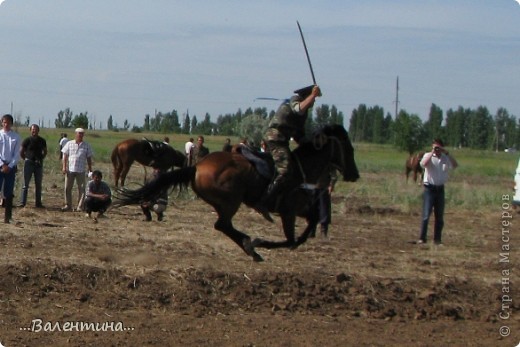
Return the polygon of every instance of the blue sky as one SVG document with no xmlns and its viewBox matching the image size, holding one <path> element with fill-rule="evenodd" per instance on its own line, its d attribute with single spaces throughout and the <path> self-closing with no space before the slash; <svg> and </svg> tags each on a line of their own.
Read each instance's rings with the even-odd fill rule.
<svg viewBox="0 0 520 347">
<path fill-rule="evenodd" d="M 145 114 L 177 110 L 181 117 L 187 110 L 201 121 L 208 112 L 215 121 L 217 116 L 250 107 L 277 108 L 277 102 L 254 100 L 259 97 L 286 98 L 294 89 L 311 84 L 312 80 L 296 24 L 297 19 L 302 26 L 317 80 L 324 94 L 317 104 L 336 105 L 345 115 L 347 125 L 352 110 L 362 103 L 371 106 L 377 105 L 394 115 L 396 79 L 399 75 L 399 107 L 426 120 L 431 104 L 435 103 L 445 111 L 450 108 L 487 106 L 492 114 L 501 106 L 520 119 L 520 5 L 513 0 L 477 0 L 329 1 L 221 0 L 217 1 L 137 0 L 5 0 L 0 6 L 0 113 L 10 113 L 12 102 L 14 115 L 53 126 L 57 111 L 70 107 L 74 113 L 87 111 L 92 121 L 105 125 L 109 114 L 120 127 L 126 118 L 131 124 L 142 126 Z"/>
</svg>

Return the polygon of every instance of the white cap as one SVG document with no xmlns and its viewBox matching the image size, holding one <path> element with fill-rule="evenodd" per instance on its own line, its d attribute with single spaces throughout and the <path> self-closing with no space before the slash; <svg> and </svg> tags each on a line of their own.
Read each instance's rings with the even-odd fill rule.
<svg viewBox="0 0 520 347">
<path fill-rule="evenodd" d="M 76 128 L 75 131 L 77 133 L 85 133 L 85 130 L 82 128 Z"/>
</svg>

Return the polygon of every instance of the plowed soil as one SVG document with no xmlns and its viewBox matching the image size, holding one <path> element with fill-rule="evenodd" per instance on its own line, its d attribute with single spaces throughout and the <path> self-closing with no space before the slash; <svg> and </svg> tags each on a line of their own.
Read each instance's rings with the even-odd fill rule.
<svg viewBox="0 0 520 347">
<path fill-rule="evenodd" d="M 211 207 L 190 194 L 171 200 L 164 221 L 145 222 L 138 206 L 129 206 L 109 211 L 97 224 L 79 212 L 61 212 L 62 182 L 57 179 L 45 192 L 45 209 L 34 209 L 31 199 L 28 207 L 15 209 L 13 223 L 2 226 L 0 236 L 0 341 L 3 346 L 376 346 L 514 346 L 520 342 L 518 271 L 518 250 L 512 251 L 509 263 L 500 262 L 503 244 L 500 206 L 493 212 L 447 210 L 443 246 L 412 244 L 418 233 L 420 205 L 414 212 L 372 205 L 353 196 L 334 196 L 333 226 L 327 238 L 318 235 L 296 250 L 258 250 L 266 261 L 256 264 L 224 235 L 213 229 L 216 216 Z M 236 227 L 252 236 L 278 240 L 283 238 L 279 218 L 273 225 L 249 208 L 243 207 L 234 220 Z M 518 236 L 510 235 L 510 248 L 518 247 Z M 505 289 L 514 302 L 503 301 Z M 502 329 L 503 325 L 512 328 L 509 336 Z M 298 220 L 298 229 L 303 231 L 304 221 Z"/>
</svg>

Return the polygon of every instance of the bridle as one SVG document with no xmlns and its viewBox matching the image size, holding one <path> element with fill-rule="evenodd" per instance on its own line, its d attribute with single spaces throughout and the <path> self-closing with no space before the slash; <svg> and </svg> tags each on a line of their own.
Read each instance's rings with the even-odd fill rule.
<svg viewBox="0 0 520 347">
<path fill-rule="evenodd" d="M 338 137 L 334 136 L 328 136 L 321 132 L 314 136 L 311 142 L 313 146 L 316 151 L 320 151 L 329 141 L 333 144 L 330 146 L 329 157 L 329 163 L 335 167 L 341 172 L 343 173 L 345 167 L 344 150 L 341 145 L 341 141 Z M 302 187 L 308 189 L 316 189 L 316 183 L 311 183 L 307 182 L 307 178 L 301 162 L 301 160 L 298 154 L 294 152 L 294 158 L 296 162 L 303 180 Z M 339 147 L 340 161 L 340 165 L 335 165 L 331 162 L 335 154 L 335 147 Z"/>
</svg>

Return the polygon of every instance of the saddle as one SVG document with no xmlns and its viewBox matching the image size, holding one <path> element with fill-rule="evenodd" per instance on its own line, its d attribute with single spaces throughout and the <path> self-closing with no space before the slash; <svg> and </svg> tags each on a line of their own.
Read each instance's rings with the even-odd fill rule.
<svg viewBox="0 0 520 347">
<path fill-rule="evenodd" d="M 154 140 L 150 140 L 146 138 L 143 138 L 143 142 L 144 140 L 149 146 L 149 151 L 146 152 L 154 157 L 157 157 L 162 154 L 168 145 L 163 142 L 158 141 Z"/>
<path fill-rule="evenodd" d="M 241 154 L 253 165 L 260 175 L 270 181 L 274 178 L 275 174 L 275 169 L 274 162 L 271 155 L 268 153 L 261 152 L 249 146 L 245 145 L 235 146 L 234 151 Z"/>
</svg>

